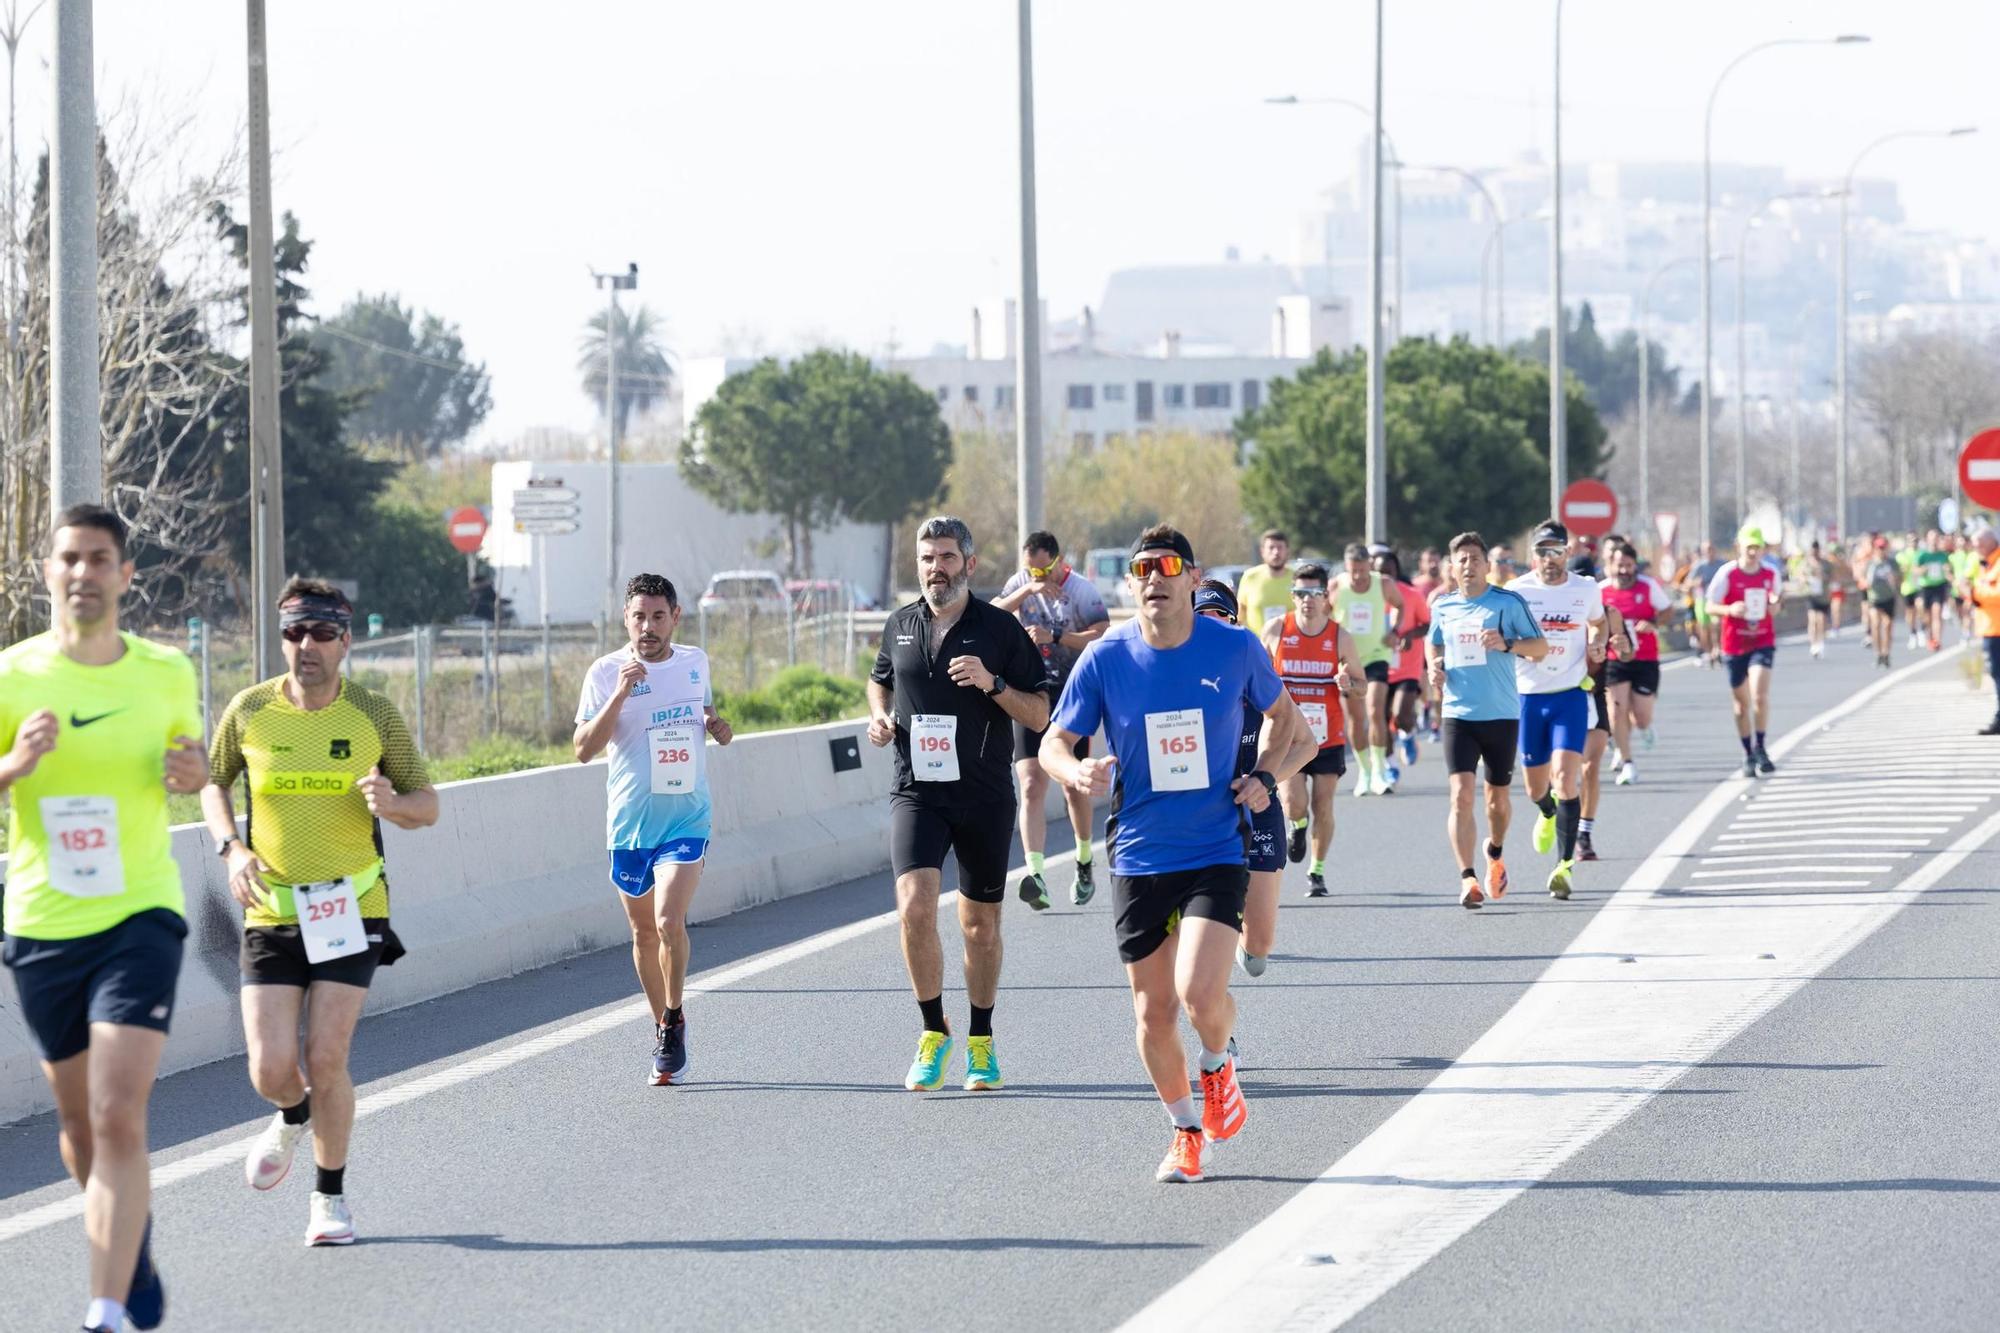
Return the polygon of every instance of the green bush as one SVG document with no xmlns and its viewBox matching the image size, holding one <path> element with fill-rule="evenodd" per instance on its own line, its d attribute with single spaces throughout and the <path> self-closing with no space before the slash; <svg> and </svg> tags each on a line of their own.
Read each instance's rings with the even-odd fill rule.
<svg viewBox="0 0 2000 1333">
<path fill-rule="evenodd" d="M 865 687 L 861 681 L 830 675 L 810 665 L 795 665 L 779 671 L 763 689 L 741 693 L 718 692 L 716 708 L 738 731 L 746 732 L 792 726 L 814 725 L 857 715 L 863 706 Z"/>
<path fill-rule="evenodd" d="M 502 737 L 478 742 L 463 753 L 446 758 L 432 758 L 428 765 L 432 782 L 437 783 L 504 774 L 575 761 L 569 745 L 536 745 L 519 739 Z"/>
</svg>

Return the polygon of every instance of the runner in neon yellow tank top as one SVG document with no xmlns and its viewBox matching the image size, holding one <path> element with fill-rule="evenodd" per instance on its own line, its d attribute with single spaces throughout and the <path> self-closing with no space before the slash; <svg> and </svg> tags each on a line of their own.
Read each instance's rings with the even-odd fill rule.
<svg viewBox="0 0 2000 1333">
<path fill-rule="evenodd" d="M 52 630 L 0 652 L 0 789 L 11 801 L 4 960 L 14 977 L 22 1019 L 37 1045 L 56 1106 L 64 1161 L 85 1191 L 85 1231 L 91 1251 L 85 1328 L 156 1327 L 164 1315 L 164 1289 L 150 1256 L 147 1107 L 173 1010 L 185 936 L 182 886 L 170 850 L 165 793 L 198 791 L 202 781 L 201 722 L 194 672 L 184 655 L 119 632 L 117 604 L 134 579 L 125 523 L 106 507 L 79 504 L 56 516 L 42 574 L 51 598 Z"/>
<path fill-rule="evenodd" d="M 1335 582 L 1332 594 L 1332 617 L 1353 639 L 1355 652 L 1364 664 L 1366 688 L 1348 696 L 1344 702 L 1348 717 L 1348 737 L 1357 759 L 1356 796 L 1393 794 L 1394 788 L 1387 775 L 1389 734 L 1388 719 L 1389 671 L 1395 631 L 1402 608 L 1401 590 L 1372 571 L 1369 550 L 1360 543 L 1350 543 L 1344 552 L 1345 570 Z"/>
</svg>

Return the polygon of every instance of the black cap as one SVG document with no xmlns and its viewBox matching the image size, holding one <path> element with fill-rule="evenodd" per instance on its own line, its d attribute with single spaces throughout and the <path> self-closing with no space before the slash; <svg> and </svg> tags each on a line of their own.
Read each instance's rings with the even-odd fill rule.
<svg viewBox="0 0 2000 1333">
<path fill-rule="evenodd" d="M 1565 547 L 1569 544 L 1569 533 L 1565 525 L 1555 520 L 1548 520 L 1539 525 L 1531 536 L 1530 548 L 1548 545 L 1561 545 Z"/>
<path fill-rule="evenodd" d="M 1211 610 L 1219 611 L 1233 621 L 1238 617 L 1238 604 L 1235 594 L 1226 584 L 1212 580 L 1205 580 L 1197 589 L 1193 598 L 1194 609 L 1198 613 Z"/>
<path fill-rule="evenodd" d="M 1170 551 L 1176 553 L 1191 564 L 1195 562 L 1195 556 L 1191 544 L 1185 535 L 1176 530 L 1169 529 L 1170 536 L 1147 539 L 1145 534 L 1135 541 L 1132 548 L 1132 555 L 1136 557 L 1145 551 L 1152 550 Z"/>
</svg>

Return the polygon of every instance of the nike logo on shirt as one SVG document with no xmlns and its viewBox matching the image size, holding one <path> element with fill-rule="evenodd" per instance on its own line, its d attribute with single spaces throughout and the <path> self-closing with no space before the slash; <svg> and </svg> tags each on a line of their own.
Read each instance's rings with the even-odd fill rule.
<svg viewBox="0 0 2000 1333">
<path fill-rule="evenodd" d="M 75 728 L 82 728 L 123 711 L 124 710 L 111 710 L 88 717 L 83 717 L 72 711 L 69 718 L 70 725 Z"/>
</svg>

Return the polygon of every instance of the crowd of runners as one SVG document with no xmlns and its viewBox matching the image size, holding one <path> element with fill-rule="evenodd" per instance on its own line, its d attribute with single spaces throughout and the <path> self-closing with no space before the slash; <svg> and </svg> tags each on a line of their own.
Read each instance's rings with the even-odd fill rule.
<svg viewBox="0 0 2000 1333">
<path fill-rule="evenodd" d="M 1624 537 L 1583 540 L 1552 519 L 1534 528 L 1523 559 L 1470 531 L 1418 554 L 1408 577 L 1395 550 L 1353 543 L 1335 564 L 1293 555 L 1285 533 L 1270 530 L 1238 585 L 1208 579 L 1186 534 L 1158 523 L 1132 541 L 1125 584 L 1135 615 L 1116 625 L 1096 587 L 1067 564 L 1054 534 L 1032 533 L 997 597 L 971 594 L 980 554 L 965 522 L 937 516 L 915 534 L 919 598 L 888 615 L 867 689 L 869 741 L 894 750 L 889 847 L 902 950 L 921 1025 L 905 1088 L 939 1090 L 958 1068 L 968 1091 L 1004 1087 L 993 1025 L 1003 959 L 1002 913 L 1015 837 L 1026 861 L 1015 892 L 1036 911 L 1048 910 L 1045 801 L 1059 790 L 1076 843 L 1067 899 L 1083 907 L 1098 893 L 1094 804 L 1110 799 L 1104 842 L 1114 946 L 1130 981 L 1140 1057 L 1172 1127 L 1159 1181 L 1198 1182 L 1250 1113 L 1237 1074 L 1232 970 L 1262 977 L 1274 950 L 1282 868 L 1306 861 L 1306 895 L 1328 896 L 1337 789 L 1352 768 L 1352 797 L 1392 797 L 1426 745 L 1442 752 L 1457 902 L 1473 910 L 1510 892 L 1507 846 L 1518 766 L 1551 899 L 1568 899 L 1580 864 L 1591 861 L 1602 774 L 1637 784 L 1670 642 L 1725 671 L 1744 779 L 1775 771 L 1766 743 L 1780 609 L 1803 597 L 1811 657 L 1841 637 L 1843 601 L 1861 603 L 1868 647 L 1887 666 L 1900 611 L 1913 647 L 1938 651 L 1952 625 L 2000 677 L 2000 542 L 1990 528 L 1776 554 L 1754 525 L 1738 532 L 1733 550 L 1651 571 Z M 90 1263 L 86 1330 L 158 1327 L 166 1290 L 152 1259 L 146 1108 L 170 1025 L 187 929 L 181 879 L 169 850 L 167 793 L 196 794 L 243 919 L 239 955 L 249 1082 L 273 1110 L 243 1161 L 247 1186 L 266 1192 L 287 1178 L 302 1138 L 313 1158 L 305 1244 L 346 1245 L 357 1235 L 344 1184 L 356 1105 L 348 1054 L 374 972 L 399 960 L 380 824 L 418 830 L 437 821 L 440 802 L 395 705 L 343 673 L 354 609 L 335 585 L 295 577 L 278 600 L 286 672 L 237 694 L 206 739 L 189 660 L 119 628 L 119 602 L 135 576 L 124 524 L 109 509 L 82 505 L 58 515 L 44 567 L 53 628 L 0 652 L 0 786 L 11 802 L 4 955 L 55 1101 L 61 1158 L 83 1191 Z M 624 644 L 588 668 L 575 716 L 574 758 L 605 757 L 607 877 L 629 923 L 636 977 L 651 1017 L 649 1082 L 674 1086 L 690 1077 L 688 916 L 712 834 L 707 748 L 732 742 L 702 650 L 676 641 L 682 600 L 668 577 L 641 572 L 625 585 Z M 939 912 L 947 854 L 955 859 L 967 1013 L 961 1030 L 946 1013 Z M 1198 1043 L 1194 1082 L 1184 1058 L 1183 1017 Z"/>
</svg>

